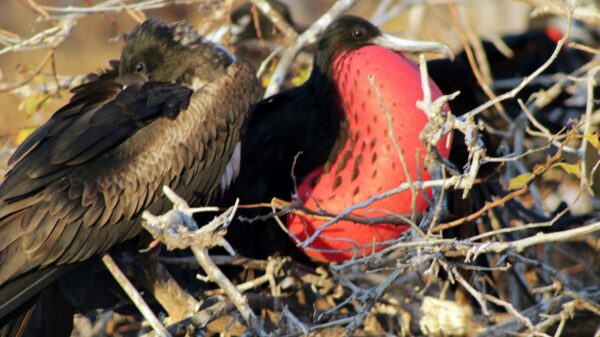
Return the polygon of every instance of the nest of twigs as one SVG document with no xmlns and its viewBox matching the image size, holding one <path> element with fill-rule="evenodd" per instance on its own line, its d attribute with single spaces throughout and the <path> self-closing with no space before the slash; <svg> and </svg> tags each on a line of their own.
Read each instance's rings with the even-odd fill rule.
<svg viewBox="0 0 600 337">
<path fill-rule="evenodd" d="M 319 336 L 423 336 L 600 336 L 600 224 L 596 215 L 600 176 L 596 176 L 599 146 L 597 100 L 594 96 L 600 65 L 598 46 L 572 42 L 568 28 L 546 61 L 528 76 L 496 81 L 480 70 L 480 82 L 490 100 L 471 111 L 456 111 L 443 119 L 435 118 L 448 98 L 420 102 L 420 107 L 430 118 L 430 126 L 422 138 L 427 144 L 436 144 L 441 134 L 454 132 L 465 139 L 468 156 L 466 166 L 450 170 L 436 160 L 429 169 L 434 179 L 419 186 L 434 188 L 434 198 L 427 214 L 413 224 L 409 233 L 373 255 L 333 265 L 307 266 L 282 256 L 260 261 L 228 254 L 207 254 L 216 245 L 232 251 L 223 238 L 228 223 L 235 214 L 234 208 L 199 230 L 185 201 L 170 195 L 176 207 L 164 216 L 146 215 L 146 228 L 169 248 L 193 248 L 194 257 L 153 256 L 144 259 L 145 275 L 126 275 L 136 284 L 149 284 L 151 302 L 161 303 L 154 312 L 138 297 L 137 307 L 149 309 L 141 315 L 122 315 L 109 311 L 76 318 L 76 336 L 224 335 Z M 318 21 L 301 35 L 269 10 L 264 1 L 252 1 L 283 33 L 278 41 L 245 41 L 248 53 L 260 49 L 260 63 L 273 49 L 277 53 L 260 68 L 261 74 L 271 72 L 271 82 L 265 80 L 267 94 L 277 89 L 291 67 L 290 79 L 304 71 L 311 58 L 303 49 L 325 23 Z M 591 3 L 576 7 L 559 0 L 533 0 L 534 15 L 553 15 L 569 25 L 577 18 L 588 30 L 597 33 L 600 13 Z M 453 24 L 468 51 L 471 66 L 481 69 L 487 64 L 478 34 L 458 17 Z M 568 48 L 588 54 L 588 58 L 569 73 L 548 73 L 561 52 Z M 386 20 L 416 6 L 429 6 L 428 1 L 382 2 L 376 13 Z M 198 283 L 208 285 L 192 290 L 170 274 L 177 269 L 201 275 Z M 137 291 L 108 256 L 104 259 L 128 294 L 136 298 Z M 340 0 L 325 15 L 338 15 L 356 2 Z M 71 21 L 79 16 L 58 17 L 57 34 L 67 31 Z M 450 195 L 454 204 L 467 205 L 468 212 L 456 217 L 447 202 Z M 497 165 L 489 175 L 483 178 L 479 171 L 484 163 Z M 496 153 L 490 152 L 490 145 L 482 137 L 483 131 L 494 138 Z M 517 107 L 518 113 L 506 117 L 507 102 Z M 536 84 L 535 95 L 522 95 Z M 411 189 L 411 185 L 399 186 L 396 192 Z M 283 211 L 299 211 L 288 204 Z M 421 62 L 421 71 L 426 74 L 425 62 Z M 488 185 L 491 176 L 497 184 Z"/>
</svg>

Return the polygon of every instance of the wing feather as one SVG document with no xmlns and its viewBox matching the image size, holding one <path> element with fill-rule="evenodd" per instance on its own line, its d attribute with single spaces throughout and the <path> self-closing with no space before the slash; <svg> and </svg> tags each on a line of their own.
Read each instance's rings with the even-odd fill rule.
<svg viewBox="0 0 600 337">
<path fill-rule="evenodd" d="M 81 219 L 77 219 L 69 222 L 69 223 L 64 229 L 61 236 L 61 239 L 56 241 L 49 252 L 45 260 L 45 264 L 48 265 L 52 263 L 57 263 L 62 264 L 62 261 L 71 261 L 73 256 L 78 252 L 76 250 L 68 251 L 68 247 L 79 237 L 79 233 L 81 228 Z M 75 216 L 70 216 L 69 219 L 75 218 Z"/>
<path fill-rule="evenodd" d="M 75 170 L 78 166 L 91 161 L 122 143 L 143 127 L 162 115 L 173 119 L 181 109 L 185 109 L 189 103 L 189 98 L 192 92 L 189 88 L 178 84 L 157 82 L 144 82 L 140 74 L 131 86 L 123 87 L 115 76 L 106 77 L 98 82 L 91 82 L 76 90 L 76 95 L 67 105 L 58 111 L 44 127 L 18 148 L 11 160 L 17 162 L 0 187 L 0 199 L 11 200 L 26 197 Z M 101 92 L 95 93 L 98 86 Z"/>
<path fill-rule="evenodd" d="M 136 207 L 130 210 L 119 203 L 124 193 L 120 179 L 107 181 L 96 177 L 108 174 L 111 167 L 127 167 L 123 162 L 109 160 L 107 156 L 136 134 L 161 117 L 173 119 L 188 106 L 192 90 L 180 84 L 151 82 L 140 75 L 130 75 L 124 80 L 118 76 L 117 67 L 103 73 L 73 90 L 74 94 L 70 102 L 56 112 L 49 121 L 37 130 L 19 146 L 10 160 L 12 166 L 0 188 L 0 284 L 23 272 L 59 261 L 63 263 L 74 262 L 98 252 L 98 248 L 112 246 L 129 233 L 133 215 L 152 202 L 153 196 L 149 196 L 147 187 L 141 192 L 139 204 L 132 202 Z"/>
<path fill-rule="evenodd" d="M 213 192 L 221 178 L 237 142 L 246 113 L 256 97 L 254 69 L 246 65 L 232 64 L 225 75 L 193 94 L 189 88 L 175 83 L 160 83 L 128 78 L 128 86 L 124 87 L 116 73 L 102 74 L 91 82 L 74 89 L 74 98 L 19 148 L 13 157 L 14 165 L 0 189 L 0 284 L 30 270 L 56 264 L 65 264 L 81 261 L 139 233 L 138 217 L 145 208 L 157 212 L 170 206 L 160 191 L 163 184 L 169 185 L 186 198 L 192 198 L 194 191 L 206 195 Z"/>
<path fill-rule="evenodd" d="M 63 221 L 59 218 L 51 216 L 47 211 L 40 225 L 44 228 L 43 232 L 49 233 L 46 235 L 28 235 L 23 237 L 22 245 L 25 253 L 30 255 L 31 260 L 34 260 L 42 258 L 46 259 L 48 257 L 42 255 L 46 255 L 59 240 L 57 240 L 62 234 L 63 230 L 67 226 L 67 222 Z"/>
</svg>

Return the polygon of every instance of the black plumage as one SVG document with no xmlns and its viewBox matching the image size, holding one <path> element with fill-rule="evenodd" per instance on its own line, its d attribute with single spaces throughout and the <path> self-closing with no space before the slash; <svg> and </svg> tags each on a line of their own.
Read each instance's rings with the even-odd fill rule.
<svg viewBox="0 0 600 337">
<path fill-rule="evenodd" d="M 487 58 L 491 73 L 494 80 L 494 91 L 499 95 L 513 89 L 518 81 L 532 74 L 549 60 L 557 47 L 557 38 L 563 37 L 555 35 L 560 33 L 552 26 L 546 29 L 532 29 L 522 33 L 503 36 L 502 41 L 512 52 L 511 56 L 504 55 L 492 42 L 483 41 L 482 46 Z M 537 119 L 553 132 L 557 132 L 564 126 L 569 124 L 569 119 L 579 117 L 581 108 L 572 106 L 568 101 L 571 96 L 569 92 L 564 92 L 554 98 L 541 109 L 536 109 L 535 115 Z M 591 54 L 564 45 L 554 59 L 542 73 L 538 79 L 559 74 L 568 75 L 592 59 Z M 535 93 L 546 90 L 558 80 L 547 77 L 546 81 L 534 81 L 520 91 L 514 98 L 503 101 L 503 105 L 506 112 L 511 118 L 515 118 L 522 112 L 517 100 L 518 99 L 528 102 L 533 98 Z M 457 55 L 457 59 L 469 64 L 467 54 L 463 51 Z M 576 40 L 582 34 L 572 34 L 569 40 Z"/>
<path fill-rule="evenodd" d="M 247 123 L 242 140 L 240 173 L 237 180 L 225 195 L 226 204 L 230 204 L 237 196 L 242 204 L 252 204 L 268 202 L 274 197 L 289 201 L 295 189 L 294 183 L 299 184 L 308 174 L 322 166 L 327 173 L 347 140 L 349 131 L 334 77 L 334 61 L 340 54 L 370 45 L 379 45 L 400 50 L 446 53 L 448 48 L 443 44 L 412 42 L 411 46 L 399 45 L 387 41 L 390 37 L 364 19 L 353 16 L 343 16 L 338 18 L 327 27 L 320 38 L 315 51 L 312 71 L 308 80 L 300 86 L 281 92 L 254 105 L 253 112 Z M 275 253 L 294 254 L 296 258 L 306 260 L 305 256 L 295 249 L 292 240 L 272 221 L 254 221 L 250 223 L 243 221 L 232 224 L 229 239 L 242 255 L 264 258 Z M 238 211 L 242 217 L 253 218 L 265 213 L 255 209 Z"/>
<path fill-rule="evenodd" d="M 160 190 L 165 184 L 191 202 L 214 191 L 225 171 L 229 180 L 234 169 L 226 169 L 239 138 L 240 131 L 249 108 L 256 97 L 256 82 L 253 67 L 239 61 L 222 47 L 206 40 L 185 23 L 164 24 L 154 20 L 148 20 L 134 29 L 129 35 L 120 61 L 112 61 L 110 69 L 90 77 L 90 81 L 74 89 L 72 99 L 20 145 L 10 160 L 12 166 L 0 188 L 0 298 L 12 299 L 0 304 L 0 319 L 56 278 L 44 276 L 57 272 L 57 267 L 83 261 L 141 233 L 140 216 L 145 208 L 158 214 L 171 206 Z M 36 286 L 32 287 L 30 274 L 36 274 Z"/>
<path fill-rule="evenodd" d="M 314 169 L 324 164 L 330 156 L 337 154 L 332 152 L 343 124 L 343 117 L 336 107 L 336 98 L 331 91 L 333 87 L 324 85 L 325 79 L 315 80 L 310 80 L 300 87 L 283 92 L 257 103 L 254 107 L 252 116 L 248 123 L 242 143 L 241 168 L 239 177 L 226 193 L 225 204 L 231 203 L 234 198 L 239 198 L 244 205 L 270 201 L 273 196 L 288 201 L 294 189 L 292 175 L 300 181 Z M 275 223 L 258 221 L 252 223 L 234 222 L 227 237 L 240 254 L 264 259 L 275 252 L 294 252 L 291 241 L 281 230 L 277 229 Z M 238 211 L 239 216 L 252 218 L 263 213 L 256 209 Z M 319 113 L 324 106 L 329 106 L 331 113 Z"/>
</svg>

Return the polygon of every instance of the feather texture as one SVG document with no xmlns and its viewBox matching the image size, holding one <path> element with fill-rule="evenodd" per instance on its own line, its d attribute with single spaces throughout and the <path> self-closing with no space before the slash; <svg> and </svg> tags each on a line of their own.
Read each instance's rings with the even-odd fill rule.
<svg viewBox="0 0 600 337">
<path fill-rule="evenodd" d="M 73 90 L 74 95 L 69 103 L 55 113 L 49 121 L 30 136 L 15 152 L 10 161 L 13 165 L 0 189 L 0 285 L 30 270 L 82 261 L 141 232 L 139 217 L 145 208 L 161 213 L 168 204 L 160 191 L 163 184 L 167 184 L 183 197 L 192 201 L 196 192 L 210 194 L 217 186 L 239 138 L 240 129 L 250 105 L 256 97 L 254 72 L 250 65 L 235 62 L 226 68 L 221 76 L 194 92 L 184 84 L 150 81 L 142 75 L 118 76 L 118 63 L 113 63 L 113 68 Z"/>
</svg>

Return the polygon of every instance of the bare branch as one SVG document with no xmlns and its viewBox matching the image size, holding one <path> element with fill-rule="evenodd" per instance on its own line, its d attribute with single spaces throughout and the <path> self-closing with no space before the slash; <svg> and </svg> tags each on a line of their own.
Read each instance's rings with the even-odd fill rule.
<svg viewBox="0 0 600 337">
<path fill-rule="evenodd" d="M 110 255 L 107 254 L 103 256 L 102 261 L 113 276 L 127 294 L 143 316 L 145 317 L 155 331 L 162 337 L 170 337 L 171 335 L 165 328 L 147 305 L 143 298 L 127 278 Z"/>
</svg>

